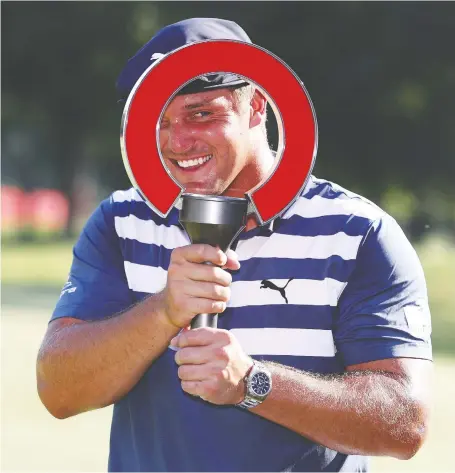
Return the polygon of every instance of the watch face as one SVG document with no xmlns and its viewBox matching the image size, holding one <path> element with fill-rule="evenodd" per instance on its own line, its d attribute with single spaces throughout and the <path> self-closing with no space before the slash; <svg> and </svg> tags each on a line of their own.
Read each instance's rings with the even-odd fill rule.
<svg viewBox="0 0 455 473">
<path fill-rule="evenodd" d="M 264 396 L 269 392 L 271 385 L 269 377 L 264 372 L 258 372 L 252 377 L 251 382 L 251 389 L 256 395 L 260 396 Z"/>
</svg>

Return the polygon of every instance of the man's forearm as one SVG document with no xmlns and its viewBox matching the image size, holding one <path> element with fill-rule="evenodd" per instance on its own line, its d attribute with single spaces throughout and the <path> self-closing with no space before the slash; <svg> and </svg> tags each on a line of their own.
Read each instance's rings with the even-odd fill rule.
<svg viewBox="0 0 455 473">
<path fill-rule="evenodd" d="M 82 323 L 64 327 L 46 337 L 38 356 L 37 368 L 38 390 L 43 403 L 56 417 L 67 417 L 85 411 L 110 405 L 125 395 L 139 380 L 150 365 L 166 348 L 179 329 L 167 321 L 161 307 L 160 294 L 147 299 L 122 314 L 100 321 Z"/>
<path fill-rule="evenodd" d="M 286 427 L 320 444 L 342 453 L 365 455 L 387 455 L 399 458 L 409 458 L 417 451 L 421 443 L 423 435 L 421 431 L 423 423 L 418 403 L 412 400 L 405 381 L 390 373 L 372 372 L 348 372 L 342 375 L 320 376 L 301 372 L 275 364 L 267 364 L 272 371 L 273 389 L 268 398 L 252 412 Z"/>
</svg>

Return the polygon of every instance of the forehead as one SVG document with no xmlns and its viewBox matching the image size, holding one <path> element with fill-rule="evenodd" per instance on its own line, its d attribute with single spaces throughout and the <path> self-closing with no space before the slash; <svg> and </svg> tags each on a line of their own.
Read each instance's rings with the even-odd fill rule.
<svg viewBox="0 0 455 473">
<path fill-rule="evenodd" d="M 168 105 L 166 111 L 167 112 L 190 110 L 197 108 L 210 106 L 217 107 L 221 107 L 226 109 L 230 109 L 234 108 L 234 99 L 231 90 L 225 88 L 215 90 L 183 95 L 176 95 Z"/>
</svg>

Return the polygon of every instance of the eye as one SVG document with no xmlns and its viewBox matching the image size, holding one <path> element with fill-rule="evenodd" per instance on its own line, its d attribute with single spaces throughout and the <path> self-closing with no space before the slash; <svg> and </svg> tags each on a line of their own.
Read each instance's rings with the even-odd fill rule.
<svg viewBox="0 0 455 473">
<path fill-rule="evenodd" d="M 192 116 L 195 118 L 203 118 L 207 117 L 211 115 L 211 112 L 207 111 L 197 111 L 199 112 L 195 112 Z"/>
</svg>

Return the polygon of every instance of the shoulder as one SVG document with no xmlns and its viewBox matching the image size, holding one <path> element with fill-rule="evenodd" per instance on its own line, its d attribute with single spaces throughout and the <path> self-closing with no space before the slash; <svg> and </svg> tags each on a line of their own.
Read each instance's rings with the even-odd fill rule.
<svg viewBox="0 0 455 473">
<path fill-rule="evenodd" d="M 139 230 L 144 230 L 147 234 L 152 228 L 159 227 L 168 227 L 174 225 L 178 213 L 177 209 L 172 209 L 167 218 L 162 218 L 149 206 L 147 202 L 135 188 L 131 188 L 124 190 L 116 190 L 102 200 L 85 225 L 85 231 L 91 235 L 102 234 L 105 236 L 110 235 L 116 236 L 122 238 L 133 238 L 137 234 Z"/>
<path fill-rule="evenodd" d="M 124 190 L 117 190 L 112 193 L 108 199 L 111 204 L 129 202 L 129 203 L 140 202 L 145 203 L 145 200 L 135 188 L 131 187 L 131 188 Z"/>
<path fill-rule="evenodd" d="M 109 198 L 105 201 L 111 215 L 112 228 L 117 236 L 128 245 L 151 244 L 168 248 L 173 248 L 187 244 L 186 238 L 182 237 L 184 231 L 180 228 L 179 221 L 179 213 L 177 205 L 172 209 L 166 217 L 161 217 L 148 203 L 138 190 L 131 188 L 126 190 L 118 190 L 112 193 Z"/>
<path fill-rule="evenodd" d="M 117 190 L 111 193 L 109 197 L 103 202 L 114 215 L 120 215 L 128 213 L 135 213 L 142 208 L 148 208 L 149 212 L 153 212 L 151 208 L 148 207 L 145 200 L 135 188 L 130 188 L 125 190 Z"/>
<path fill-rule="evenodd" d="M 360 248 L 364 246 L 366 241 L 374 240 L 379 234 L 383 235 L 387 234 L 392 239 L 400 230 L 398 225 L 390 215 L 373 202 L 360 195 L 348 190 L 333 182 L 311 176 L 310 180 L 300 196 L 282 217 L 285 221 L 281 231 L 312 238 L 313 244 L 317 243 L 322 245 L 333 254 L 342 255 L 344 259 L 355 260 L 359 255 Z"/>
<path fill-rule="evenodd" d="M 144 205 L 144 201 L 134 188 L 126 190 L 117 190 L 113 192 L 101 201 L 92 213 L 85 226 L 85 230 L 93 229 L 94 227 L 100 229 L 104 228 L 113 230 L 115 224 L 116 218 L 134 213 L 137 211 L 137 204 Z"/>
<path fill-rule="evenodd" d="M 163 225 L 167 226 L 175 224 L 175 217 L 177 213 L 177 208 L 172 209 L 166 218 L 161 217 L 148 203 L 146 199 L 141 194 L 137 189 L 132 187 L 125 190 L 116 190 L 101 204 L 113 216 L 114 220 L 125 219 L 132 221 L 138 219 L 144 221 L 152 221 L 157 225 Z"/>
<path fill-rule="evenodd" d="M 347 218 L 353 216 L 362 218 L 372 223 L 388 216 L 388 214 L 376 204 L 366 198 L 330 181 L 311 176 L 311 179 L 299 198 L 290 209 L 291 214 L 295 206 L 294 212 L 303 216 L 314 217 L 320 217 L 336 215 L 345 215 Z"/>
</svg>

